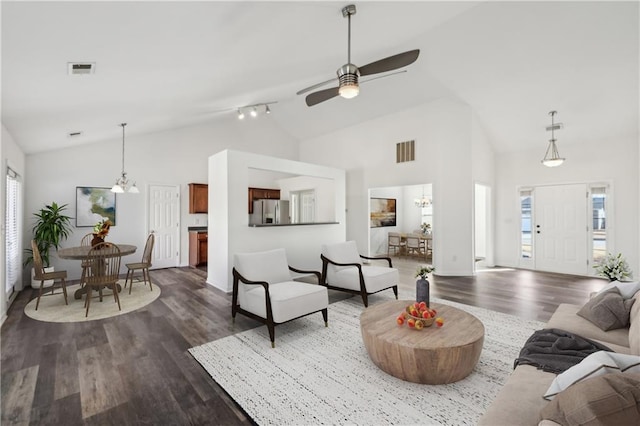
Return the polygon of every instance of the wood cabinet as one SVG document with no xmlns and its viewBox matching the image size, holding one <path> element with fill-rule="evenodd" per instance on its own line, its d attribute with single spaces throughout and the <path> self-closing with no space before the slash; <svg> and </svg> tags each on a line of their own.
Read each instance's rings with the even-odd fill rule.
<svg viewBox="0 0 640 426">
<path fill-rule="evenodd" d="M 205 232 L 195 232 L 191 231 L 189 234 L 189 266 L 199 266 L 207 263 L 208 257 L 208 234 Z"/>
<path fill-rule="evenodd" d="M 280 199 L 280 189 L 275 189 L 253 188 L 249 187 L 248 190 L 248 210 L 249 214 L 253 213 L 253 201 L 260 199 L 276 199 L 276 200 Z"/>
<path fill-rule="evenodd" d="M 189 186 L 189 213 L 208 213 L 208 184 L 190 183 Z"/>
</svg>

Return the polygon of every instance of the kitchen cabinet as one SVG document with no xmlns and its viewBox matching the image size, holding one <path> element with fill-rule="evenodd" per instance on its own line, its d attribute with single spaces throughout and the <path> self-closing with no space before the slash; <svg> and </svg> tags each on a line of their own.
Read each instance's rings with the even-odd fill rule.
<svg viewBox="0 0 640 426">
<path fill-rule="evenodd" d="M 189 231 L 189 265 L 194 267 L 202 265 L 207 264 L 208 257 L 208 236 L 207 232 L 201 232 Z"/>
<path fill-rule="evenodd" d="M 189 186 L 189 213 L 208 213 L 208 184 L 191 183 L 187 186 Z"/>
<path fill-rule="evenodd" d="M 249 214 L 253 213 L 253 201 L 260 199 L 271 199 L 280 200 L 280 189 L 275 189 L 253 188 L 249 187 L 248 190 L 248 212 Z"/>
</svg>

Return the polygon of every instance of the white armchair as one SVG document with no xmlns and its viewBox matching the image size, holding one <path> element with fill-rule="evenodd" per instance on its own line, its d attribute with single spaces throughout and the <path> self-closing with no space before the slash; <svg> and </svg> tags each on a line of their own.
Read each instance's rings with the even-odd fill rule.
<svg viewBox="0 0 640 426">
<path fill-rule="evenodd" d="M 326 327 L 328 323 L 328 292 L 326 287 L 322 285 L 320 272 L 299 270 L 288 265 L 284 248 L 261 252 L 238 254 L 234 255 L 232 309 L 232 317 L 234 321 L 238 312 L 263 323 L 268 327 L 272 347 L 275 347 L 275 325 L 287 322 L 317 312 L 322 312 Z M 315 274 L 319 285 L 293 281 L 290 271 Z"/>
<path fill-rule="evenodd" d="M 368 307 L 368 295 L 391 288 L 397 300 L 398 293 L 399 271 L 393 267 L 390 257 L 370 257 L 359 255 L 355 241 L 348 241 L 329 245 L 323 245 L 321 257 L 323 264 L 322 281 L 327 288 L 361 295 L 364 305 Z M 384 266 L 363 265 L 362 259 L 388 261 L 388 267 Z"/>
</svg>

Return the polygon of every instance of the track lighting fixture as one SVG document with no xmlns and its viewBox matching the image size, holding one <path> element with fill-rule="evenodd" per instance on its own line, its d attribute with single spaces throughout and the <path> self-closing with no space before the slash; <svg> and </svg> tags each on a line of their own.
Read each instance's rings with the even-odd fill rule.
<svg viewBox="0 0 640 426">
<path fill-rule="evenodd" d="M 254 118 L 261 114 L 270 114 L 271 112 L 270 105 L 278 103 L 276 101 L 272 101 L 263 103 L 249 105 L 240 107 L 237 109 L 238 115 L 238 119 L 244 119 L 246 110 Z"/>
</svg>

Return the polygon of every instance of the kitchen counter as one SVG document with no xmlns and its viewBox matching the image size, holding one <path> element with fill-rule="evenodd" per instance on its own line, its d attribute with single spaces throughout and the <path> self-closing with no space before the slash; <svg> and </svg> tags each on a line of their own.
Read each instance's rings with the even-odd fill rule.
<svg viewBox="0 0 640 426">
<path fill-rule="evenodd" d="M 207 233 L 208 231 L 208 227 L 206 226 L 191 226 L 187 228 L 189 232 L 198 232 L 198 233 L 202 232 Z"/>
</svg>

